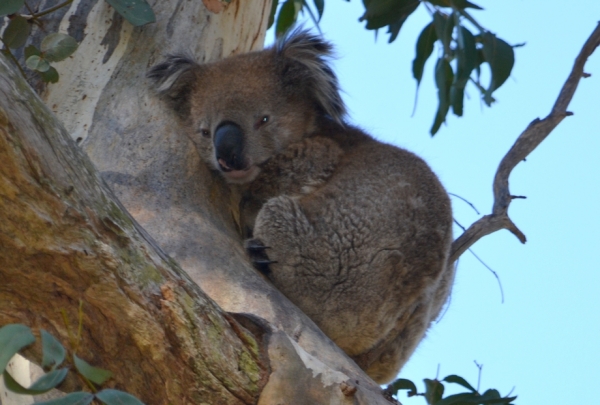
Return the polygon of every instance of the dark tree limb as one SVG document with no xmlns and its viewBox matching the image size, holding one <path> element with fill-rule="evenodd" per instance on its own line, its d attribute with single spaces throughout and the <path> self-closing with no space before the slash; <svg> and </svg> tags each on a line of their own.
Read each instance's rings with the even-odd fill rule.
<svg viewBox="0 0 600 405">
<path fill-rule="evenodd" d="M 572 115 L 567 109 L 581 78 L 591 76 L 583 71 L 586 61 L 600 44 L 600 22 L 587 40 L 576 59 L 570 75 L 563 86 L 557 99 L 549 115 L 543 119 L 536 119 L 532 121 L 519 137 L 500 163 L 493 182 L 494 201 L 492 213 L 481 218 L 470 226 L 464 233 L 453 242 L 450 259 L 455 262 L 464 252 L 482 237 L 502 229 L 507 229 L 517 237 L 522 243 L 526 243 L 526 237 L 513 222 L 508 215 L 508 208 L 512 200 L 521 197 L 510 194 L 508 177 L 516 165 L 523 160 L 544 140 L 565 117 Z"/>
</svg>

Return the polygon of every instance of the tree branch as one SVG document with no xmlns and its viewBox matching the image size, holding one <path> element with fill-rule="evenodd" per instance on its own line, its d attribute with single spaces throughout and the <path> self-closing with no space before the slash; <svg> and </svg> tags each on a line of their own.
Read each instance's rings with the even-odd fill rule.
<svg viewBox="0 0 600 405">
<path fill-rule="evenodd" d="M 495 176 L 493 185 L 494 201 L 492 213 L 481 218 L 473 224 L 458 238 L 453 242 L 450 259 L 455 262 L 467 249 L 484 236 L 502 229 L 507 229 L 517 237 L 522 243 L 526 243 L 526 237 L 511 220 L 508 215 L 508 208 L 512 200 L 519 197 L 510 194 L 508 181 L 510 174 L 516 165 L 527 157 L 553 130 L 565 117 L 572 115 L 567 109 L 581 78 L 590 76 L 583 71 L 585 63 L 589 57 L 600 44 L 600 22 L 585 43 L 576 59 L 570 75 L 563 86 L 555 103 L 550 113 L 546 118 L 533 120 L 519 137 L 500 163 Z"/>
</svg>

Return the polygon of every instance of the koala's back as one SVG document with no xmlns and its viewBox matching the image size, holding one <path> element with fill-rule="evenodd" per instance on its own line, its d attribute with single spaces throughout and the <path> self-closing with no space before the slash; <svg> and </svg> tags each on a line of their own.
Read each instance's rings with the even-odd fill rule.
<svg viewBox="0 0 600 405">
<path fill-rule="evenodd" d="M 333 125 L 325 127 L 291 149 L 311 148 L 311 154 L 294 151 L 293 156 L 303 156 L 305 168 L 313 168 L 323 164 L 324 159 L 316 150 L 324 144 L 328 150 L 326 157 L 334 160 L 322 183 L 302 185 L 302 171 L 295 165 L 293 172 L 286 170 L 285 163 L 276 165 L 278 179 L 293 175 L 295 190 L 278 189 L 279 195 L 267 201 L 257 217 L 254 236 L 270 247 L 269 258 L 278 263 L 272 265 L 270 276 L 275 285 L 316 322 L 336 343 L 356 360 L 376 381 L 386 381 L 392 378 L 414 349 L 446 300 L 454 273 L 447 261 L 452 235 L 451 231 L 452 219 L 449 198 L 437 178 L 422 160 L 408 151 L 378 142 L 356 129 Z M 315 172 L 306 178 L 315 179 Z M 338 154 L 330 152 L 337 147 Z M 271 176 L 268 170 L 263 176 Z"/>
</svg>

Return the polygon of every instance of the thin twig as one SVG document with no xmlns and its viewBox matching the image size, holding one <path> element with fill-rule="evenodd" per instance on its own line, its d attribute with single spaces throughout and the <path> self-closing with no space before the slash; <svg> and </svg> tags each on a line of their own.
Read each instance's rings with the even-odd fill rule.
<svg viewBox="0 0 600 405">
<path fill-rule="evenodd" d="M 450 195 L 460 199 L 461 200 L 466 203 L 473 208 L 474 211 L 479 215 L 480 215 L 480 213 L 474 205 L 475 204 L 473 204 L 464 198 L 456 194 L 452 193 L 447 193 Z"/>
<path fill-rule="evenodd" d="M 480 258 L 473 250 L 469 248 L 469 252 L 483 265 L 494 275 L 497 280 L 499 287 L 501 295 L 501 302 L 503 305 L 504 301 L 504 296 L 503 289 L 500 278 L 499 277 L 497 273 Z"/>
<path fill-rule="evenodd" d="M 522 243 L 526 243 L 526 237 L 511 220 L 508 215 L 508 208 L 511 201 L 516 197 L 509 192 L 509 176 L 516 165 L 527 157 L 553 130 L 565 117 L 572 115 L 567 109 L 581 78 L 588 76 L 583 70 L 588 58 L 600 44 L 600 24 L 598 24 L 583 46 L 576 59 L 571 72 L 562 88 L 556 101 L 550 113 L 546 118 L 533 120 L 517 139 L 500 163 L 495 176 L 493 184 L 494 201 L 492 213 L 484 216 L 474 223 L 458 238 L 452 244 L 450 260 L 455 260 L 467 250 L 482 237 L 502 229 L 506 229 L 513 233 Z"/>
<path fill-rule="evenodd" d="M 474 362 L 479 371 L 478 370 L 478 375 L 477 392 L 481 391 L 480 390 L 480 388 L 481 376 L 482 372 L 483 364 L 479 364 L 475 359 Z"/>
<path fill-rule="evenodd" d="M 466 228 L 460 224 L 457 220 L 453 218 L 454 223 L 458 226 L 464 231 L 462 232 L 466 231 Z"/>
<path fill-rule="evenodd" d="M 48 9 L 36 14 L 28 15 L 22 15 L 20 16 L 28 20 L 34 19 L 38 19 L 38 18 L 51 13 L 58 10 L 63 7 L 73 2 L 73 0 L 67 0 L 62 3 Z"/>
</svg>

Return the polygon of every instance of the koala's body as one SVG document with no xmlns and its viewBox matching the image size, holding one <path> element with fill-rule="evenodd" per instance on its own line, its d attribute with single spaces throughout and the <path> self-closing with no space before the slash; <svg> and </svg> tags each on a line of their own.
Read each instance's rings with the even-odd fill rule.
<svg viewBox="0 0 600 405">
<path fill-rule="evenodd" d="M 171 105 L 185 123 L 201 157 L 212 169 L 220 172 L 232 187 L 241 187 L 244 193 L 242 212 L 250 238 L 247 245 L 251 258 L 273 283 L 376 381 L 382 383 L 394 378 L 438 315 L 450 292 L 454 276 L 453 264 L 448 262 L 452 233 L 452 218 L 450 201 L 440 182 L 423 160 L 408 151 L 376 141 L 366 133 L 343 122 L 345 109 L 339 93 L 337 81 L 326 60 L 332 50 L 329 44 L 305 32 L 295 32 L 271 49 L 231 57 L 215 63 L 200 65 L 185 57 L 173 56 L 150 70 L 149 77 L 155 81 L 157 90 Z"/>
</svg>

